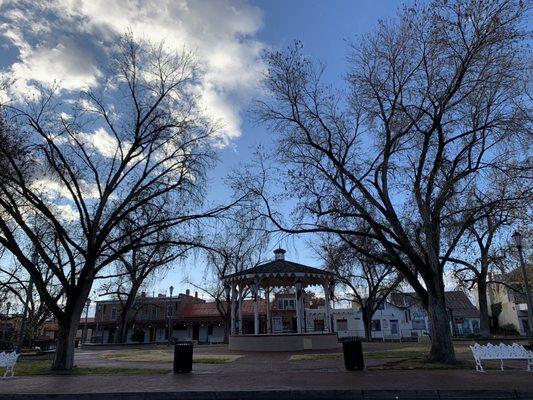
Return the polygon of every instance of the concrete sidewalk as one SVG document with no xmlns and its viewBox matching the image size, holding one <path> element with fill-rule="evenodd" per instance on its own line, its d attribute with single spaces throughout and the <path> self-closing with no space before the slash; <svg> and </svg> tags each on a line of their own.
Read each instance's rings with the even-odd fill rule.
<svg viewBox="0 0 533 400">
<path fill-rule="evenodd" d="M 219 369 L 210 371 L 206 370 L 187 374 L 171 374 L 140 376 L 103 376 L 99 375 L 83 376 L 39 376 L 17 377 L 0 380 L 0 394 L 57 394 L 80 393 L 84 394 L 107 393 L 149 393 L 206 391 L 213 392 L 242 391 L 263 391 L 282 390 L 287 392 L 305 390 L 341 390 L 345 391 L 378 390 L 454 391 L 461 390 L 507 391 L 506 398 L 516 398 L 516 391 L 526 391 L 533 399 L 533 373 L 525 371 L 490 371 L 483 373 L 461 370 L 441 370 L 427 371 L 415 370 L 344 372 L 323 370 L 303 371 L 285 371 L 276 374 L 268 370 L 264 373 L 242 370 L 240 375 Z"/>
<path fill-rule="evenodd" d="M 392 399 L 399 400 L 418 400 L 422 399 L 431 400 L 453 400 L 532 399 L 533 392 L 523 391 L 477 391 L 445 390 L 440 391 L 394 390 L 362 390 L 282 390 L 280 391 L 222 391 L 166 392 L 148 393 L 144 392 L 134 393 L 103 393 L 95 394 L 31 395 L 0 395 L 0 400 L 114 400 L 240 400 L 367 400 L 388 400 Z"/>
</svg>

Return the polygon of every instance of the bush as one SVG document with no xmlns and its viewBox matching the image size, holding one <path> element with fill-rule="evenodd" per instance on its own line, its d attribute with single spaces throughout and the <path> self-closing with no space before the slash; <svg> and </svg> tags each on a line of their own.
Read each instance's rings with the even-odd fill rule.
<svg viewBox="0 0 533 400">
<path fill-rule="evenodd" d="M 131 340 L 138 343 L 144 342 L 144 338 L 145 334 L 143 330 L 141 329 L 137 329 L 132 333 L 131 338 Z"/>
<path fill-rule="evenodd" d="M 514 324 L 510 323 L 506 324 L 505 324 L 500 327 L 500 331 L 504 332 L 506 334 L 510 335 L 519 336 L 519 333 L 517 328 Z"/>
</svg>

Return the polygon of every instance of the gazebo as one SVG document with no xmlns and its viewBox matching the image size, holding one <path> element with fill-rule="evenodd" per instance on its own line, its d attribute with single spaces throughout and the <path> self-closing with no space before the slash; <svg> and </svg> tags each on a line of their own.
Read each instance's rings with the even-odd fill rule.
<svg viewBox="0 0 533 400">
<path fill-rule="evenodd" d="M 231 323 L 230 327 L 229 348 L 235 350 L 266 351 L 279 351 L 336 348 L 337 344 L 337 335 L 332 330 L 330 302 L 333 294 L 335 282 L 333 274 L 327 271 L 296 263 L 285 260 L 285 250 L 280 248 L 274 251 L 275 255 L 274 260 L 245 270 L 222 277 L 227 296 L 230 300 Z M 271 316 L 271 304 L 270 299 L 271 289 L 280 287 L 285 288 L 294 288 L 294 301 L 296 313 L 296 332 L 273 332 Z M 305 311 L 303 299 L 304 289 L 308 286 L 322 286 L 325 296 L 325 318 L 323 331 L 317 332 L 308 332 L 304 323 Z M 243 334 L 242 322 L 236 330 L 236 310 L 238 302 L 242 300 L 242 294 L 246 289 L 250 289 L 254 302 L 254 334 Z M 264 290 L 264 297 L 266 313 L 266 333 L 260 333 L 259 318 L 260 290 Z M 242 321 L 241 315 L 238 321 Z"/>
</svg>

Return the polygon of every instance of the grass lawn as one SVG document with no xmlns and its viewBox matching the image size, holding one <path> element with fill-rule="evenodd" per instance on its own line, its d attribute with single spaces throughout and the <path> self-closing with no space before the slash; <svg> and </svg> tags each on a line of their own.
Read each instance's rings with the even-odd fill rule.
<svg viewBox="0 0 533 400">
<path fill-rule="evenodd" d="M 54 371 L 50 369 L 51 364 L 51 360 L 20 360 L 15 367 L 15 376 L 48 375 L 152 375 L 169 373 L 169 370 L 151 369 L 126 368 L 106 367 L 76 367 L 71 371 Z"/>
<path fill-rule="evenodd" d="M 111 351 L 100 355 L 100 357 L 110 360 L 129 362 L 173 362 L 174 354 L 161 350 L 131 350 L 129 351 Z M 216 364 L 222 364 L 235 361 L 243 356 L 240 355 L 210 355 L 206 354 L 196 355 L 193 354 L 193 363 Z"/>
<path fill-rule="evenodd" d="M 342 353 L 326 353 L 322 354 L 299 354 L 291 355 L 289 359 L 289 361 L 311 361 L 330 360 L 334 360 L 342 358 Z"/>
<path fill-rule="evenodd" d="M 416 345 L 414 346 L 407 346 L 394 349 L 374 351 L 364 351 L 364 359 L 385 360 L 384 364 L 377 366 L 369 367 L 370 370 L 413 369 L 474 369 L 474 361 L 459 361 L 455 364 L 451 365 L 438 363 L 429 363 L 424 360 L 429 351 L 429 347 L 425 346 Z M 332 360 L 343 359 L 343 353 L 321 353 L 319 354 L 297 354 L 290 356 L 289 361 L 311 361 Z M 471 351 L 466 347 L 455 347 L 456 354 L 463 354 Z"/>
</svg>

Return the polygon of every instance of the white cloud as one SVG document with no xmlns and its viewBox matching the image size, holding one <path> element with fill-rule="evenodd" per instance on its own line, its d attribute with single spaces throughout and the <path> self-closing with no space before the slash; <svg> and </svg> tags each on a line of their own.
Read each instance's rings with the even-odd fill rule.
<svg viewBox="0 0 533 400">
<path fill-rule="evenodd" d="M 164 40 L 169 49 L 180 50 L 185 47 L 194 51 L 205 67 L 205 75 L 198 90 L 202 97 L 202 103 L 208 116 L 221 123 L 223 139 L 227 141 L 241 134 L 241 113 L 257 90 L 261 65 L 259 58 L 263 44 L 253 37 L 262 24 L 260 10 L 242 1 L 224 0 L 200 1 L 187 0 L 133 1 L 107 0 L 9 1 L 0 2 L 0 33 L 10 40 L 19 52 L 18 59 L 7 67 L 7 71 L 18 79 L 17 90 L 27 92 L 31 86 L 32 80 L 49 83 L 60 80 L 64 89 L 72 90 L 95 85 L 100 74 L 99 63 L 119 36 L 130 29 L 136 35 L 156 43 Z"/>
<path fill-rule="evenodd" d="M 58 200 L 63 200 L 72 201 L 72 196 L 66 185 L 58 181 L 45 176 L 43 176 L 32 183 L 33 190 L 41 193 L 47 195 L 49 199 Z M 79 181 L 81 192 L 85 200 L 98 199 L 100 195 L 96 184 L 90 184 L 84 181 Z"/>
<path fill-rule="evenodd" d="M 108 132 L 101 128 L 96 130 L 93 134 L 89 135 L 89 140 L 96 150 L 106 157 L 113 157 L 118 147 L 118 143 L 115 137 L 111 136 Z"/>
<path fill-rule="evenodd" d="M 79 215 L 77 211 L 70 205 L 67 204 L 59 205 L 56 204 L 51 206 L 56 212 L 57 217 L 62 220 L 66 222 L 71 222 L 79 220 Z"/>
</svg>

